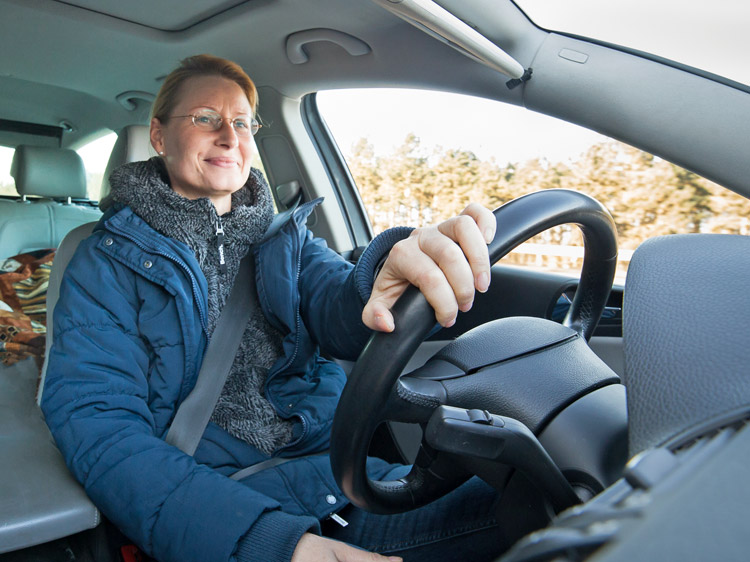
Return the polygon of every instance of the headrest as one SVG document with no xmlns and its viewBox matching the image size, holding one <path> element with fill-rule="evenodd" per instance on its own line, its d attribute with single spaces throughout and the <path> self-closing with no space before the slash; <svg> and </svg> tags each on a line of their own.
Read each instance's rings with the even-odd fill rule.
<svg viewBox="0 0 750 562">
<path fill-rule="evenodd" d="M 14 178 L 17 190 L 20 195 L 33 195 L 47 198 L 58 199 L 72 198 L 83 199 L 87 198 L 86 177 L 84 165 L 80 156 L 73 150 L 60 148 L 19 145 L 15 151 L 11 167 L 11 174 Z"/>
<path fill-rule="evenodd" d="M 117 140 L 114 145 L 107 165 L 105 171 L 100 194 L 100 207 L 103 209 L 107 207 L 110 190 L 109 177 L 115 169 L 124 164 L 132 162 L 146 160 L 156 154 L 151 148 L 149 127 L 144 125 L 129 125 L 120 130 Z"/>
</svg>

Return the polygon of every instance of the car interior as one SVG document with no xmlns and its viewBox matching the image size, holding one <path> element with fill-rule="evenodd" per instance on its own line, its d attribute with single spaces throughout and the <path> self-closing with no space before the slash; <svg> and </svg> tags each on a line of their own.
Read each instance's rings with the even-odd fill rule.
<svg viewBox="0 0 750 562">
<path fill-rule="evenodd" d="M 109 205 L 107 176 L 119 165 L 155 156 L 148 134 L 150 106 L 165 76 L 186 56 L 207 52 L 238 62 L 259 88 L 261 128 L 254 142 L 278 212 L 323 196 L 307 226 L 347 260 L 355 261 L 375 233 L 353 168 L 317 100 L 332 91 L 396 88 L 465 95 L 576 125 L 628 145 L 710 182 L 736 203 L 714 203 L 715 223 L 693 219 L 687 232 L 673 225 L 671 215 L 638 219 L 658 223 L 664 235 L 650 237 L 633 249 L 626 277 L 614 277 L 623 222 L 617 214 L 647 192 L 665 209 L 668 186 L 655 184 L 611 204 L 586 193 L 530 182 L 494 211 L 499 230 L 489 249 L 493 264 L 491 286 L 451 328 L 436 330 L 432 309 L 415 289 L 394 306 L 395 333 L 374 335 L 357 363 L 340 361 L 350 375 L 331 431 L 331 462 L 341 488 L 356 505 L 380 513 L 395 513 L 427 504 L 476 474 L 503 492 L 499 546 L 503 560 L 745 560 L 750 543 L 743 528 L 750 512 L 750 490 L 744 473 L 750 458 L 750 396 L 747 280 L 750 276 L 750 157 L 750 77 L 726 63 L 743 50 L 729 43 L 744 8 L 702 10 L 663 0 L 663 13 L 697 28 L 710 16 L 730 29 L 709 61 L 726 64 L 710 68 L 680 57 L 680 51 L 647 52 L 645 47 L 555 26 L 556 3 L 537 0 L 172 0 L 121 2 L 113 0 L 0 0 L 0 149 L 7 150 L 9 192 L 0 191 L 0 444 L 0 560 L 111 560 L 93 549 L 105 531 L 101 515 L 69 472 L 45 424 L 38 402 L 44 387 L 44 356 L 52 342 L 51 319 L 65 265 Z M 561 225 L 574 225 L 582 232 L 581 266 L 571 271 L 522 267 L 503 258 L 531 238 Z M 376 482 L 367 477 L 365 461 L 369 454 L 412 465 L 410 475 L 398 482 Z M 94 190 L 79 149 L 114 132 L 116 141 L 98 163 L 102 169 Z M 648 4 L 624 7 L 642 36 L 652 31 Z M 597 16 L 596 2 L 565 2 L 573 20 Z M 463 116 L 442 105 L 432 119 L 446 129 Z M 400 106 L 398 93 L 372 98 L 386 110 Z M 512 140 L 522 132 L 497 126 L 490 134 Z M 626 178 L 630 173 L 621 160 L 601 164 Z M 479 136 L 489 123 L 469 122 Z M 377 108 L 364 106 L 353 112 L 367 114 Z"/>
</svg>

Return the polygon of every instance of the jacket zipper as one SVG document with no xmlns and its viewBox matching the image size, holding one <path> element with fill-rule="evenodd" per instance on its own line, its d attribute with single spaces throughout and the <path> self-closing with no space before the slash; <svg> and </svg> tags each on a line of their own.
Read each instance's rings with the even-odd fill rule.
<svg viewBox="0 0 750 562">
<path fill-rule="evenodd" d="M 224 251 L 224 231 L 222 222 L 220 216 L 217 216 L 218 221 L 216 229 L 217 244 L 219 257 L 219 266 L 221 274 L 226 274 L 227 270 Z"/>
<path fill-rule="evenodd" d="M 299 346 L 299 338 L 301 318 L 300 309 L 301 298 L 298 298 L 295 314 L 295 345 L 293 353 L 289 360 L 274 373 L 277 374 L 285 369 L 294 362 L 298 354 Z M 309 423 L 306 417 L 301 413 L 297 413 L 296 416 L 300 419 L 302 426 L 302 431 L 298 438 L 277 450 L 273 456 L 278 456 L 284 451 L 294 446 L 299 443 L 306 437 L 309 427 Z M 294 238 L 297 261 L 296 265 L 295 284 L 295 290 L 299 293 L 298 289 L 301 273 L 301 259 L 302 250 L 299 239 L 299 232 Z M 272 398 L 268 392 L 268 377 L 264 389 L 266 397 L 278 412 L 279 409 L 277 401 Z M 315 200 L 297 208 L 295 215 L 299 213 L 302 208 L 318 206 L 319 202 Z"/>
</svg>

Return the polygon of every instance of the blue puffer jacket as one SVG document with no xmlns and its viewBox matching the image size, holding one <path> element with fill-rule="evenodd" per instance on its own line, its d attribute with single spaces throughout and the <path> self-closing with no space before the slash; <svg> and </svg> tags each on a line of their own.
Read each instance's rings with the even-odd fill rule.
<svg viewBox="0 0 750 562">
<path fill-rule="evenodd" d="M 66 271 L 54 317 L 54 343 L 50 353 L 42 407 L 54 437 L 75 477 L 82 483 L 93 501 L 127 536 L 160 561 L 289 560 L 300 535 L 347 503 L 333 481 L 327 455 L 306 457 L 260 473 L 241 483 L 224 475 L 268 457 L 210 423 L 194 458 L 163 442 L 177 408 L 193 388 L 207 344 L 206 325 L 207 292 L 205 279 L 191 250 L 182 243 L 160 235 L 127 207 L 105 215 L 91 237 L 81 243 Z M 354 359 L 370 334 L 359 318 L 370 291 L 374 267 L 395 242 L 408 234 L 408 229 L 391 230 L 375 239 L 354 268 L 308 231 L 304 223 L 316 202 L 301 206 L 279 232 L 255 249 L 258 301 L 266 317 L 284 336 L 283 355 L 269 371 L 265 393 L 281 415 L 296 421 L 293 441 L 278 454 L 288 457 L 323 451 L 328 445 L 331 420 L 346 377 L 337 365 L 321 357 L 319 347 L 337 357 Z M 384 477 L 392 467 L 373 461 L 373 477 Z"/>
</svg>

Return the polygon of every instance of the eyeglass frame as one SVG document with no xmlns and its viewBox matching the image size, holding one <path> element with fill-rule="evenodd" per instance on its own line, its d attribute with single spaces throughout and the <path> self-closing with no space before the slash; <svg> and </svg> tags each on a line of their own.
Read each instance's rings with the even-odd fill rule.
<svg viewBox="0 0 750 562">
<path fill-rule="evenodd" d="M 224 122 L 228 121 L 237 136 L 243 136 L 238 130 L 235 125 L 235 123 L 238 119 L 243 120 L 239 117 L 231 118 L 226 118 L 220 115 L 219 113 L 212 110 L 205 110 L 205 113 L 211 114 L 218 117 L 218 126 L 210 131 L 216 132 L 220 130 Z M 256 118 L 251 116 L 250 121 L 249 133 L 248 137 L 254 137 L 262 126 Z M 181 115 L 169 116 L 168 119 L 177 118 L 185 118 L 190 117 L 193 125 L 194 126 L 199 129 L 209 131 L 196 123 L 196 118 L 204 115 L 196 114 L 188 114 L 186 115 Z"/>
</svg>

